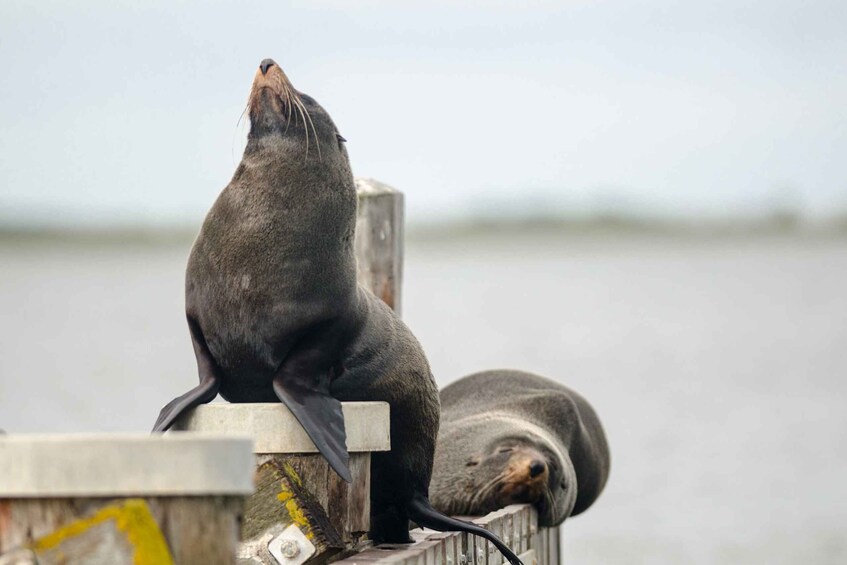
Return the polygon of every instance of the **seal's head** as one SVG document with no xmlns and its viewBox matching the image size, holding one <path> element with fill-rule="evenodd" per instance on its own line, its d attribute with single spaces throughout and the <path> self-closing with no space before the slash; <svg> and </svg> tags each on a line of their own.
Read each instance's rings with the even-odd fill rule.
<svg viewBox="0 0 847 565">
<path fill-rule="evenodd" d="M 255 74 L 248 103 L 248 109 L 251 127 L 248 139 L 248 150 L 253 145 L 270 142 L 277 145 L 283 145 L 287 150 L 305 153 L 304 158 L 327 159 L 331 160 L 340 159 L 347 161 L 345 142 L 329 115 L 312 97 L 295 89 L 281 67 L 273 59 L 264 59 Z"/>
<path fill-rule="evenodd" d="M 515 422 L 513 418 L 491 416 L 482 419 L 470 418 L 453 422 L 443 431 L 436 450 L 431 491 L 435 506 L 450 515 L 482 515 L 511 504 L 528 503 L 537 507 L 540 525 L 560 524 L 573 510 L 577 495 L 576 475 L 567 453 L 556 439 L 542 429 L 525 422 Z M 467 445 L 467 437 L 473 437 L 477 450 L 467 452 L 458 446 Z"/>
</svg>

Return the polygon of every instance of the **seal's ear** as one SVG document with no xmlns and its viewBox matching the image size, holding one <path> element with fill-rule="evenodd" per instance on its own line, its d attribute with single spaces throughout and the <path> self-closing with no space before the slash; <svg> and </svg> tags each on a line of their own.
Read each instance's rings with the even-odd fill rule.
<svg viewBox="0 0 847 565">
<path fill-rule="evenodd" d="M 336 137 L 339 143 L 339 146 L 343 143 L 347 141 L 345 138 L 338 133 L 336 131 Z"/>
</svg>

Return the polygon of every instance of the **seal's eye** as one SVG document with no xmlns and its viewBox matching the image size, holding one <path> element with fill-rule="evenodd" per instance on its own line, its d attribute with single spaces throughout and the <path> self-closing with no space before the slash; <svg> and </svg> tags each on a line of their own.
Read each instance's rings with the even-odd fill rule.
<svg viewBox="0 0 847 565">
<path fill-rule="evenodd" d="M 560 486 L 562 490 L 566 490 L 566 485 L 564 481 L 563 480 L 560 484 Z"/>
<path fill-rule="evenodd" d="M 474 459 L 475 460 L 469 460 L 466 464 L 466 466 L 470 467 L 473 466 L 477 466 L 479 463 L 479 461 Z"/>
<path fill-rule="evenodd" d="M 513 451 L 513 447 L 505 446 L 504 447 L 500 447 L 497 451 L 497 453 L 508 453 Z"/>
</svg>

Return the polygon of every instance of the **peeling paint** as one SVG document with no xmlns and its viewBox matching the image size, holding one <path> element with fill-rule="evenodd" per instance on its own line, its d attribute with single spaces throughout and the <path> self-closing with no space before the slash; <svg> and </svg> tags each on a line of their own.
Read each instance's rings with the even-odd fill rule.
<svg viewBox="0 0 847 565">
<path fill-rule="evenodd" d="M 140 499 L 127 499 L 120 504 L 103 507 L 90 517 L 72 522 L 32 542 L 29 547 L 37 553 L 48 551 L 56 548 L 68 539 L 82 535 L 93 527 L 109 520 L 113 520 L 117 530 L 125 534 L 129 544 L 133 549 L 133 564 L 138 565 L 170 565 L 174 563 L 163 535 L 144 500 Z"/>
<path fill-rule="evenodd" d="M 296 495 L 286 488 L 285 481 L 281 481 L 281 491 L 277 496 L 278 500 L 283 503 L 292 521 L 306 536 L 310 540 L 314 538 L 311 526 L 305 512 L 300 506 L 297 501 Z"/>
<path fill-rule="evenodd" d="M 287 462 L 283 463 L 284 470 L 288 477 L 294 481 L 298 487 L 303 487 L 303 482 L 301 478 L 292 465 Z"/>
</svg>

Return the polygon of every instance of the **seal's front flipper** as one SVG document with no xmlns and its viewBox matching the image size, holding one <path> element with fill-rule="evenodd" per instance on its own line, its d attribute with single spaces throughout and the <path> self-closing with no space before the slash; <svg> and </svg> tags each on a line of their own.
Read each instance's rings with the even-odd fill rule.
<svg viewBox="0 0 847 565">
<path fill-rule="evenodd" d="M 178 417 L 187 410 L 196 406 L 212 401 L 217 394 L 221 383 L 220 373 L 206 343 L 198 322 L 189 316 L 188 323 L 198 367 L 200 382 L 198 386 L 168 403 L 160 412 L 152 432 L 163 432 L 170 428 Z"/>
<path fill-rule="evenodd" d="M 274 378 L 273 388 L 277 396 L 291 411 L 303 427 L 318 449 L 324 456 L 335 471 L 347 482 L 353 482 L 349 467 L 349 456 L 346 446 L 346 435 L 341 402 L 329 395 L 329 378 L 310 380 L 302 378 L 295 378 L 281 373 Z"/>
</svg>

